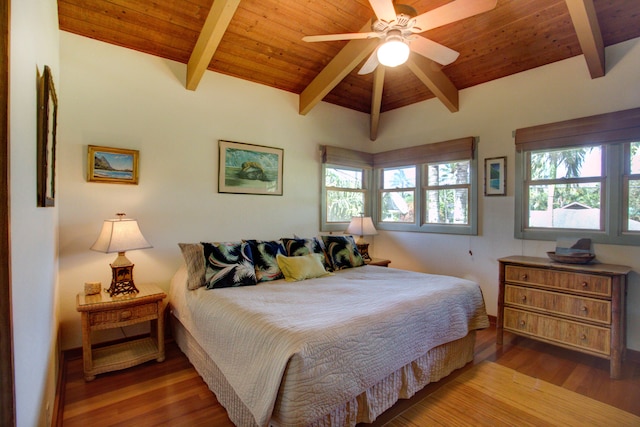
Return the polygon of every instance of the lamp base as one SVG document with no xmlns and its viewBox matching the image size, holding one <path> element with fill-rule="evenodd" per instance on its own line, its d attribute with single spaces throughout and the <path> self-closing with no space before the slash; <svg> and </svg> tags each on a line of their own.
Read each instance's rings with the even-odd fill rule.
<svg viewBox="0 0 640 427">
<path fill-rule="evenodd" d="M 356 243 L 357 248 L 365 262 L 370 261 L 371 261 L 371 259 L 368 252 L 369 243 Z"/>
<path fill-rule="evenodd" d="M 134 266 L 133 264 L 125 266 L 115 266 L 111 263 L 112 271 L 112 279 L 110 287 L 107 291 L 111 297 L 121 295 L 134 293 L 138 293 L 139 291 L 135 286 L 132 271 Z"/>
</svg>

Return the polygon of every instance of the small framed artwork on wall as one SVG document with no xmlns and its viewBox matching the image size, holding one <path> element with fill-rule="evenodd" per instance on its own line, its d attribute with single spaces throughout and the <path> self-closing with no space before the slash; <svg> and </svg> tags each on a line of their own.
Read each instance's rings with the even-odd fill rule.
<svg viewBox="0 0 640 427">
<path fill-rule="evenodd" d="M 89 182 L 117 183 L 122 184 L 138 184 L 138 166 L 139 154 L 138 150 L 105 147 L 88 145 L 88 164 L 87 169 Z"/>
<path fill-rule="evenodd" d="M 45 66 L 42 76 L 40 76 L 38 88 L 38 116 L 37 139 L 37 207 L 52 207 L 55 203 L 55 175 L 56 153 L 57 114 L 58 104 L 57 98 L 52 75 L 49 67 Z"/>
<path fill-rule="evenodd" d="M 506 195 L 506 156 L 501 157 L 489 158 L 485 159 L 485 196 L 502 196 Z"/>
<path fill-rule="evenodd" d="M 218 191 L 222 193 L 277 195 L 283 195 L 283 149 L 228 141 L 219 140 L 219 168 Z"/>
</svg>

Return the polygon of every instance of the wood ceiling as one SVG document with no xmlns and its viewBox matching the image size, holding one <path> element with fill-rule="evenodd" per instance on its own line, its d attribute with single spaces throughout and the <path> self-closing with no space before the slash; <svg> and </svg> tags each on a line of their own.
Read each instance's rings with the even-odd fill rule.
<svg viewBox="0 0 640 427">
<path fill-rule="evenodd" d="M 301 95 L 300 113 L 305 114 L 321 100 L 355 110 L 372 114 L 372 140 L 376 137 L 373 124 L 379 113 L 437 97 L 452 111 L 457 111 L 457 91 L 509 75 L 585 53 L 585 64 L 594 79 L 603 73 L 604 47 L 640 36 L 640 0 L 498 0 L 494 10 L 421 33 L 426 37 L 461 53 L 453 64 L 442 67 L 413 53 L 409 62 L 396 68 L 378 67 L 385 70 L 383 80 L 374 83 L 375 73 L 362 76 L 356 73 L 369 54 L 360 57 L 352 52 L 375 48 L 377 41 L 365 40 L 308 43 L 301 40 L 302 36 L 367 31 L 373 12 L 368 0 L 65 0 L 58 0 L 60 30 L 66 31 L 187 64 L 191 60 L 185 87 L 195 90 L 199 81 L 198 73 L 206 69 L 266 85 Z M 401 0 L 420 14 L 447 4 L 451 0 Z M 351 62 L 343 79 L 332 60 L 339 53 Z M 379 104 L 377 109 L 371 106 L 377 95 Z M 319 75 L 326 68 L 330 76 Z"/>
</svg>

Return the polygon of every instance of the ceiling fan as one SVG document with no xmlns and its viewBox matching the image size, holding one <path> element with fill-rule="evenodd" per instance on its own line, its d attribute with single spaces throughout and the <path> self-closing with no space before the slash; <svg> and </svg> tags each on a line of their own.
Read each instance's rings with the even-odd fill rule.
<svg viewBox="0 0 640 427">
<path fill-rule="evenodd" d="M 379 64 L 391 67 L 403 64 L 408 58 L 410 50 L 442 65 L 448 65 L 457 59 L 459 53 L 449 48 L 417 34 L 493 9 L 496 5 L 497 0 L 457 0 L 419 15 L 413 7 L 401 4 L 394 4 L 392 0 L 368 0 L 376 16 L 372 20 L 371 31 L 367 32 L 306 36 L 302 40 L 308 42 L 365 39 L 378 38 L 383 40 L 365 62 L 357 74 L 367 74 L 373 72 Z"/>
</svg>

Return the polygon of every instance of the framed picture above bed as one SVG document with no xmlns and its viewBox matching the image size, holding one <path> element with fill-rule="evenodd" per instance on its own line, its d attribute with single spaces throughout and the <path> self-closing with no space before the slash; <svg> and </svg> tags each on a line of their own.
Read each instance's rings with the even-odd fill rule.
<svg viewBox="0 0 640 427">
<path fill-rule="evenodd" d="M 89 182 L 117 183 L 122 184 L 138 184 L 138 169 L 139 151 L 135 150 L 88 145 L 88 164 L 87 169 Z"/>
<path fill-rule="evenodd" d="M 250 194 L 267 195 L 283 195 L 283 149 L 250 144 L 219 140 L 219 168 L 218 193 Z"/>
</svg>

